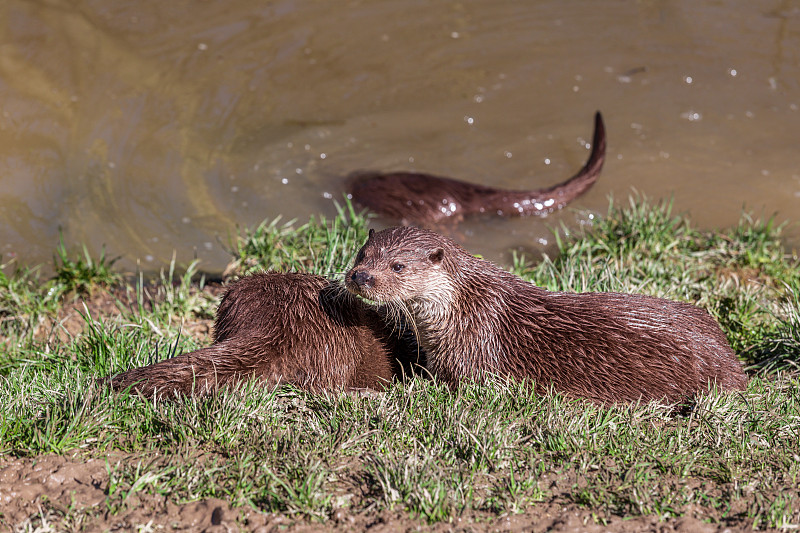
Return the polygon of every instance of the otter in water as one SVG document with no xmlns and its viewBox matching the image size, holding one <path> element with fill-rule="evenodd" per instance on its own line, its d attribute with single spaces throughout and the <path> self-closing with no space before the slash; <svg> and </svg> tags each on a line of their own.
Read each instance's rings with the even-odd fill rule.
<svg viewBox="0 0 800 533">
<path fill-rule="evenodd" d="M 400 221 L 404 224 L 413 223 L 425 225 L 438 224 L 447 221 L 454 223 L 460 222 L 465 216 L 485 213 L 506 216 L 546 215 L 563 207 L 586 191 L 595 183 L 604 163 L 606 148 L 606 134 L 601 114 L 597 112 L 595 116 L 595 124 L 590 156 L 583 168 L 572 178 L 549 188 L 530 190 L 508 190 L 474 184 L 449 178 L 409 172 L 377 173 L 356 173 L 350 177 L 349 192 L 355 202 L 381 215 Z"/>
<path fill-rule="evenodd" d="M 371 234 L 345 279 L 347 288 L 355 294 L 393 309 L 396 315 L 409 317 L 416 329 L 419 343 L 426 353 L 428 370 L 453 388 L 463 380 L 484 381 L 491 377 L 534 380 L 537 391 L 544 392 L 550 386 L 569 395 L 608 404 L 652 400 L 682 401 L 714 385 L 722 390 L 744 389 L 748 379 L 718 324 L 707 312 L 689 304 L 640 295 L 615 293 L 572 293 L 547 291 L 466 252 L 458 244 L 432 231 L 410 227 L 398 227 Z"/>
<path fill-rule="evenodd" d="M 302 388 L 316 391 L 361 388 L 381 389 L 395 377 L 410 371 L 419 353 L 418 346 L 393 325 L 388 325 L 381 313 L 350 294 L 342 285 L 311 274 L 267 272 L 244 277 L 232 284 L 225 293 L 219 306 L 214 328 L 214 343 L 210 346 L 151 365 L 121 373 L 111 379 L 112 388 L 119 390 L 129 387 L 143 395 L 207 394 L 227 385 L 258 377 L 270 384 L 290 383 Z"/>
</svg>

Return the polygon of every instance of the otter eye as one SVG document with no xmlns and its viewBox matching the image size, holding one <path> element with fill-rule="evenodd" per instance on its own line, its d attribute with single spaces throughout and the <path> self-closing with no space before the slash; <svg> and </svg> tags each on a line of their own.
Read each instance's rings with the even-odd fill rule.
<svg viewBox="0 0 800 533">
<path fill-rule="evenodd" d="M 405 267 L 405 265 L 400 263 L 394 263 L 391 268 L 392 268 L 393 271 L 397 273 L 401 272 Z"/>
</svg>

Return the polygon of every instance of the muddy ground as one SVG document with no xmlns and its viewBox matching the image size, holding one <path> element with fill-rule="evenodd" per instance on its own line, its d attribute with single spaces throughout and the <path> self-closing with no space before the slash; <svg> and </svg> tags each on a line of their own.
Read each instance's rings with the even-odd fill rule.
<svg viewBox="0 0 800 533">
<path fill-rule="evenodd" d="M 523 513 L 497 516 L 478 512 L 468 512 L 453 523 L 428 524 L 411 516 L 401 509 L 355 512 L 339 509 L 324 523 L 307 521 L 289 516 L 261 512 L 248 507 L 232 508 L 226 501 L 215 499 L 177 504 L 162 496 L 137 492 L 116 515 L 106 507 L 109 480 L 104 459 L 71 456 L 42 456 L 31 458 L 0 457 L 0 527 L 9 531 L 197 531 L 217 532 L 242 531 L 276 532 L 347 531 L 359 530 L 375 532 L 416 531 L 496 531 L 569 532 L 576 531 L 599 532 L 686 532 L 751 531 L 745 521 L 705 523 L 688 512 L 686 516 L 659 521 L 657 517 L 598 517 L 591 511 L 577 506 L 556 491 L 549 501 L 533 505 Z M 116 455 L 109 460 L 124 461 L 126 456 Z"/>
</svg>

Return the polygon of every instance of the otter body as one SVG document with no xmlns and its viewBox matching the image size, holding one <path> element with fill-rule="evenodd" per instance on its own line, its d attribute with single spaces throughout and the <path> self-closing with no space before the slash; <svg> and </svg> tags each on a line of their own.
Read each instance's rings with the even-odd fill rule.
<svg viewBox="0 0 800 533">
<path fill-rule="evenodd" d="M 492 376 L 533 380 L 541 393 L 551 385 L 561 392 L 603 403 L 658 399 L 681 401 L 714 385 L 723 390 L 743 389 L 748 379 L 718 324 L 707 312 L 689 304 L 634 294 L 549 292 L 468 253 L 453 241 L 427 230 L 403 226 L 372 233 L 345 279 L 349 291 L 381 304 L 391 306 L 414 321 L 430 372 L 453 387 L 463 380 L 483 381 Z"/>
<path fill-rule="evenodd" d="M 590 156 L 583 168 L 569 180 L 548 188 L 529 190 L 507 190 L 475 184 L 453 179 L 425 174 L 405 172 L 385 173 L 361 173 L 351 176 L 349 190 L 353 200 L 379 214 L 403 222 L 430 225 L 447 221 L 457 223 L 467 216 L 482 214 L 507 216 L 546 215 L 563 207 L 589 189 L 596 181 L 604 162 L 606 147 L 605 127 L 600 112 L 595 115 L 595 127 Z"/>
<path fill-rule="evenodd" d="M 322 277 L 308 274 L 268 272 L 245 277 L 232 284 L 223 297 L 218 310 L 214 328 L 214 342 L 211 346 L 148 366 L 127 371 L 113 377 L 110 384 L 117 390 L 131 386 L 143 396 L 204 393 L 257 376 L 270 384 L 289 383 L 312 391 L 355 388 L 382 388 L 403 371 L 417 355 L 417 347 L 401 337 L 393 326 L 389 326 L 379 312 L 360 301 L 339 285 Z"/>
</svg>

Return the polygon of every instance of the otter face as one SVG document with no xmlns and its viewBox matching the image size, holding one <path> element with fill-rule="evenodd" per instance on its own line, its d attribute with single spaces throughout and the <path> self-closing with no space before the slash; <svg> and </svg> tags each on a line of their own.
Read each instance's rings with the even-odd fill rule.
<svg viewBox="0 0 800 533">
<path fill-rule="evenodd" d="M 428 231 L 409 227 L 400 227 L 387 229 L 377 233 L 371 230 L 367 241 L 357 255 L 354 266 L 346 275 L 345 286 L 353 293 L 379 303 L 396 303 L 409 304 L 426 302 L 432 298 L 439 299 L 445 294 L 452 294 L 452 282 L 444 267 L 445 249 L 441 241 L 442 237 Z"/>
</svg>

